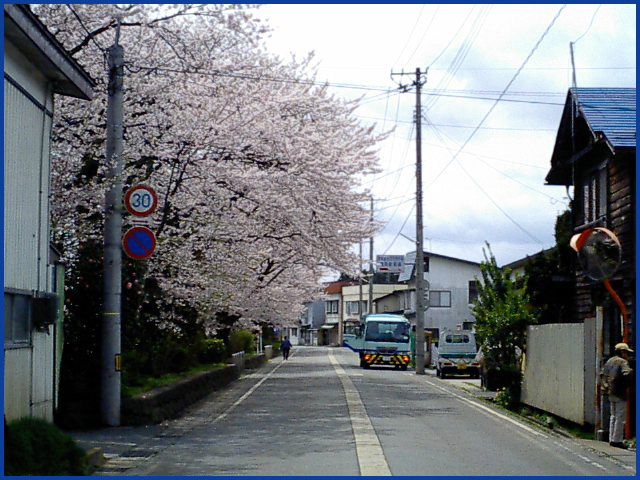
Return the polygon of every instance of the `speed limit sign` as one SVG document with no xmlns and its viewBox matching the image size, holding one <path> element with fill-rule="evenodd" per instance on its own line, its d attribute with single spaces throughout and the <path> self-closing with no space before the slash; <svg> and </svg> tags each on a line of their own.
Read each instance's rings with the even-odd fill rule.
<svg viewBox="0 0 640 480">
<path fill-rule="evenodd" d="M 146 185 L 133 185 L 126 193 L 124 199 L 125 207 L 130 214 L 139 217 L 146 217 L 154 213 L 157 207 L 158 203 L 157 195 L 154 189 Z"/>
</svg>

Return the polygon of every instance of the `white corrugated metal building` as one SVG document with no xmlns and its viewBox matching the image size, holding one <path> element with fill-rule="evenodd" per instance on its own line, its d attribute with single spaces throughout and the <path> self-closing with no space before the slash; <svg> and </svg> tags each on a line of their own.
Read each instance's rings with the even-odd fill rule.
<svg viewBox="0 0 640 480">
<path fill-rule="evenodd" d="M 55 395 L 56 331 L 54 324 L 57 312 L 55 297 L 56 285 L 49 244 L 49 184 L 50 166 L 49 149 L 54 93 L 86 99 L 92 98 L 94 84 L 90 77 L 70 56 L 26 5 L 4 5 L 4 10 L 4 285 L 4 411 L 7 421 L 30 415 L 52 421 Z"/>
</svg>

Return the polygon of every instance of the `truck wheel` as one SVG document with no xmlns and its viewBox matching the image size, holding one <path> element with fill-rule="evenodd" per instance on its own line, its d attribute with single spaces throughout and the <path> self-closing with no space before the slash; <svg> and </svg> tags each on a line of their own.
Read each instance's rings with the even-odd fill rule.
<svg viewBox="0 0 640 480">
<path fill-rule="evenodd" d="M 439 378 L 441 378 L 441 373 L 440 369 L 436 369 L 436 376 Z"/>
<path fill-rule="evenodd" d="M 405 371 L 409 368 L 408 367 L 407 365 L 403 365 L 399 368 L 401 368 L 401 370 Z"/>
<path fill-rule="evenodd" d="M 444 371 L 441 371 L 440 374 L 440 378 L 443 379 L 447 378 L 447 376 Z"/>
</svg>

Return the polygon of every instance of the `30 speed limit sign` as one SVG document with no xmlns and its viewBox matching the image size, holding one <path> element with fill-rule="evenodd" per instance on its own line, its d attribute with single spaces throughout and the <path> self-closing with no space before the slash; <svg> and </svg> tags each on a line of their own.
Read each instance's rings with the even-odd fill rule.
<svg viewBox="0 0 640 480">
<path fill-rule="evenodd" d="M 154 189 L 146 185 L 135 185 L 126 192 L 124 199 L 125 209 L 131 214 L 138 217 L 146 217 L 154 213 L 157 207 L 158 203 L 157 195 Z"/>
</svg>

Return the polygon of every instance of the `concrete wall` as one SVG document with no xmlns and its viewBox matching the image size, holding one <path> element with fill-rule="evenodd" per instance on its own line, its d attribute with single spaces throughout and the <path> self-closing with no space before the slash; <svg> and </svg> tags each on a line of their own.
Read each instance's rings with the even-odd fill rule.
<svg viewBox="0 0 640 480">
<path fill-rule="evenodd" d="M 529 326 L 527 330 L 527 344 L 525 369 L 521 400 L 526 404 L 569 420 L 579 424 L 585 424 L 585 379 L 584 328 L 583 324 L 546 324 L 548 325 Z"/>
</svg>

